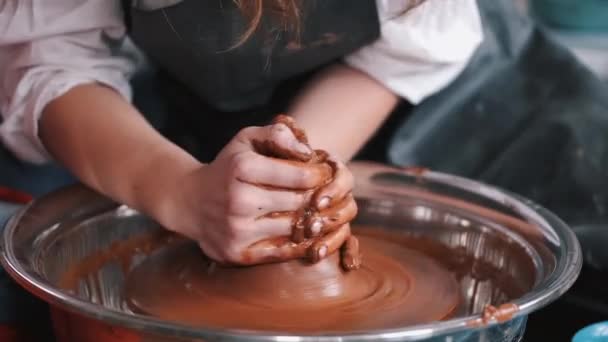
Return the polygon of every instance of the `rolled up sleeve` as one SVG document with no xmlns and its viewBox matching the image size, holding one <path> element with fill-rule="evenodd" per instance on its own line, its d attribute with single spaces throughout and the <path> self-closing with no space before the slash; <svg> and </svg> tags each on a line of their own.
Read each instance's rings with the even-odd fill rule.
<svg viewBox="0 0 608 342">
<path fill-rule="evenodd" d="M 379 39 L 344 58 L 347 64 L 366 73 L 411 103 L 416 104 L 445 87 L 459 75 L 464 69 L 483 39 L 483 30 L 476 0 L 427 0 L 408 10 L 408 5 L 412 1 L 377 0 L 381 29 L 381 35 Z"/>
<path fill-rule="evenodd" d="M 3 119 L 0 128 L 0 138 L 3 144 L 20 159 L 35 163 L 43 163 L 51 159 L 39 138 L 38 123 L 45 107 L 48 103 L 76 86 L 91 83 L 100 83 L 112 88 L 129 100 L 132 96 L 128 80 L 137 67 L 138 57 L 127 43 L 119 0 L 73 0 L 51 1 L 27 0 L 0 0 L 0 73 L 2 77 L 0 85 L 0 111 Z"/>
</svg>

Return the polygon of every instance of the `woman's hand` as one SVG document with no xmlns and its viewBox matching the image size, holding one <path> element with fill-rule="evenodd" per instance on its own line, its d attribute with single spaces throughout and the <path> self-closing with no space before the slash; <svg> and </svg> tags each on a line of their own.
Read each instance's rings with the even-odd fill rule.
<svg viewBox="0 0 608 342">
<path fill-rule="evenodd" d="M 333 174 L 322 187 L 315 189 L 311 201 L 297 212 L 290 241 L 285 237 L 270 240 L 260 241 L 248 249 L 248 260 L 275 260 L 307 257 L 312 262 L 318 261 L 340 248 L 342 253 L 341 259 L 344 269 L 349 270 L 358 268 L 360 264 L 360 257 L 357 239 L 351 235 L 349 223 L 355 216 L 357 212 L 357 207 L 352 195 L 353 177 L 344 164 L 331 157 L 323 150 L 315 150 L 312 155 L 298 155 L 283 149 L 270 141 L 256 141 L 257 150 L 269 155 L 282 159 L 299 161 L 330 166 Z M 284 115 L 279 115 L 273 122 L 285 124 L 300 142 L 308 146 L 308 140 L 305 132 L 298 127 L 293 119 Z"/>
<path fill-rule="evenodd" d="M 216 261 L 239 264 L 253 264 L 273 256 L 279 260 L 302 253 L 294 243 L 277 244 L 274 249 L 265 248 L 265 253 L 248 253 L 248 248 L 258 241 L 290 236 L 296 212 L 310 201 L 312 190 L 325 183 L 332 175 L 331 167 L 326 164 L 313 164 L 275 159 L 257 153 L 254 147 L 255 141 L 269 141 L 284 149 L 303 155 L 313 154 L 310 148 L 296 139 L 291 130 L 281 123 L 269 126 L 246 128 L 236 135 L 211 164 L 203 166 L 181 179 L 168 198 L 165 213 L 160 213 L 161 221 L 168 228 L 197 241 L 205 253 Z"/>
<path fill-rule="evenodd" d="M 284 125 L 247 128 L 237 135 L 210 165 L 203 165 L 183 150 L 169 141 L 152 128 L 135 109 L 118 94 L 104 86 L 90 84 L 76 87 L 52 102 L 45 108 L 40 127 L 40 135 L 50 153 L 73 172 L 84 183 L 103 194 L 151 216 L 163 226 L 197 241 L 208 255 L 218 261 L 255 264 L 276 258 L 283 260 L 306 256 L 314 239 L 307 240 L 306 244 L 293 243 L 290 239 L 295 212 L 307 204 L 315 188 L 325 183 L 332 173 L 332 167 L 326 163 L 319 164 L 289 161 L 268 157 L 256 152 L 255 142 L 270 141 L 301 159 L 312 152 L 306 145 L 295 138 L 292 131 Z M 264 249 L 256 242 L 278 237 L 285 241 Z"/>
<path fill-rule="evenodd" d="M 312 247 L 311 254 L 313 261 L 321 259 L 341 247 L 341 261 L 344 269 L 349 270 L 358 268 L 361 264 L 358 241 L 352 234 L 349 223 L 355 218 L 358 210 L 352 192 L 354 185 L 354 177 L 348 168 L 341 162 L 331 156 L 328 160 L 334 171 L 334 176 L 332 181 L 315 192 L 312 201 L 316 208 L 317 212 L 311 220 L 310 230 L 306 235 L 315 236 L 322 236 Z"/>
<path fill-rule="evenodd" d="M 315 224 L 311 225 L 312 229 L 309 234 L 315 236 L 320 233 L 324 233 L 335 230 L 338 224 L 343 224 L 352 220 L 357 212 L 352 192 L 354 185 L 354 178 L 351 172 L 348 170 L 343 162 L 339 161 L 333 157 L 329 157 L 328 161 L 332 166 L 334 172 L 332 181 L 317 191 L 316 191 L 312 200 L 319 213 L 315 219 Z"/>
</svg>

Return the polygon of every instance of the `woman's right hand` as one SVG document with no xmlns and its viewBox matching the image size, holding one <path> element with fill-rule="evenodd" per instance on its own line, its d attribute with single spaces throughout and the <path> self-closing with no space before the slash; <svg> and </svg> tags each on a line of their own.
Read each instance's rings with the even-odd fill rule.
<svg viewBox="0 0 608 342">
<path fill-rule="evenodd" d="M 260 263 L 249 258 L 248 247 L 261 240 L 291 236 L 295 213 L 309 202 L 314 189 L 324 184 L 332 175 L 332 169 L 328 165 L 289 161 L 268 157 L 256 152 L 254 145 L 260 141 L 267 141 L 304 156 L 313 153 L 308 146 L 298 141 L 291 130 L 283 124 L 275 124 L 270 126 L 245 128 L 228 143 L 212 163 L 202 166 L 179 180 L 166 199 L 162 212 L 156 215 L 160 222 L 169 229 L 197 241 L 204 252 L 215 261 L 236 264 Z M 284 243 L 275 250 L 268 250 L 265 257 L 283 258 L 290 254 L 303 252 L 303 246 L 298 247 L 294 244 Z"/>
</svg>

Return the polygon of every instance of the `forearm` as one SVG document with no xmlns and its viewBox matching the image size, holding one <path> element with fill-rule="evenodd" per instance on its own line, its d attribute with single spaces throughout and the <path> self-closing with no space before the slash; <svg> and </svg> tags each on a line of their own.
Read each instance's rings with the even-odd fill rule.
<svg viewBox="0 0 608 342">
<path fill-rule="evenodd" d="M 83 182 L 100 192 L 116 200 L 148 213 L 159 211 L 159 202 L 153 199 L 161 199 L 164 191 L 183 175 L 198 166 L 198 162 L 184 151 L 164 138 L 148 124 L 138 111 L 111 89 L 98 85 L 93 84 L 76 87 L 52 102 L 45 108 L 40 124 L 40 135 L 44 145 L 54 157 L 68 168 Z"/>
<path fill-rule="evenodd" d="M 398 97 L 382 85 L 363 73 L 347 66 L 341 64 L 332 66 L 320 73 L 302 92 L 296 99 L 289 110 L 290 115 L 294 117 L 307 133 L 312 146 L 324 149 L 346 161 L 351 159 L 361 148 L 381 125 L 395 107 L 398 101 Z"/>
</svg>

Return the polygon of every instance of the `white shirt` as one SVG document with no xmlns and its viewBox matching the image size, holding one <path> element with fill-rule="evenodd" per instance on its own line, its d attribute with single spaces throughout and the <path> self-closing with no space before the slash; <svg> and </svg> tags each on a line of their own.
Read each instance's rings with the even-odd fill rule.
<svg viewBox="0 0 608 342">
<path fill-rule="evenodd" d="M 130 101 L 131 95 L 129 79 L 139 66 L 138 55 L 124 37 L 126 33 L 119 0 L 0 0 L 0 112 L 5 120 L 0 126 L 0 139 L 19 159 L 42 164 L 50 159 L 38 136 L 38 124 L 42 111 L 47 104 L 73 87 L 85 83 L 98 82 L 113 88 Z M 476 0 L 428 0 L 406 12 L 413 0 L 377 0 L 381 29 L 381 38 L 345 58 L 346 63 L 368 74 L 402 97 L 415 104 L 443 88 L 459 75 L 482 40 L 483 34 Z"/>
</svg>

